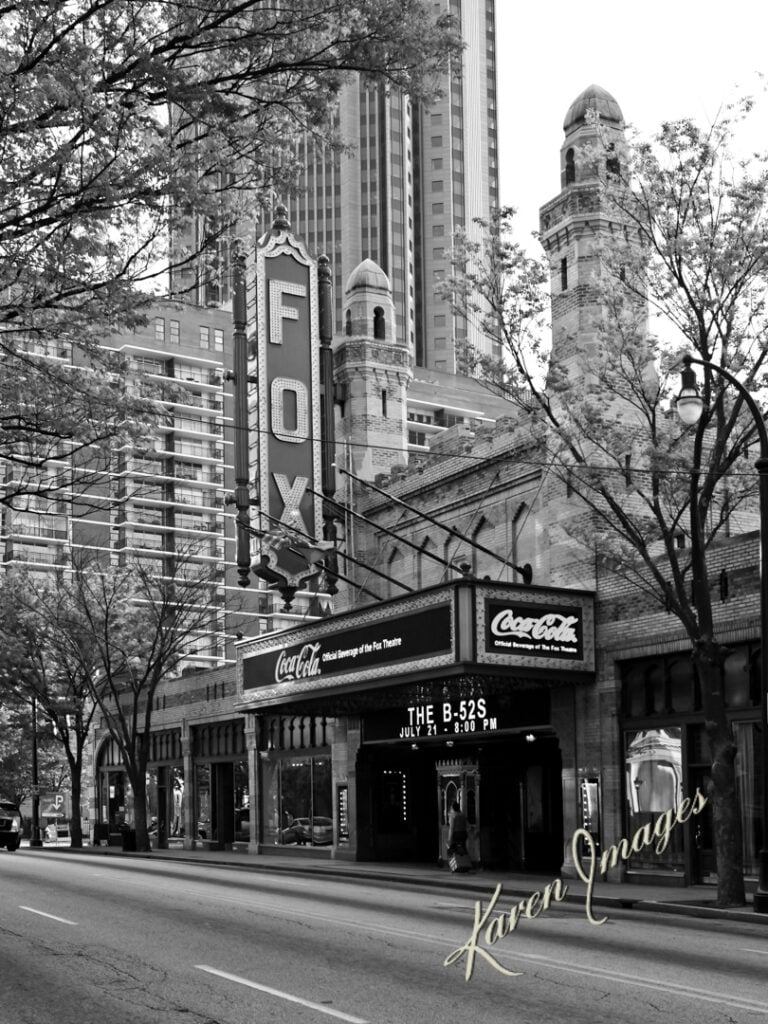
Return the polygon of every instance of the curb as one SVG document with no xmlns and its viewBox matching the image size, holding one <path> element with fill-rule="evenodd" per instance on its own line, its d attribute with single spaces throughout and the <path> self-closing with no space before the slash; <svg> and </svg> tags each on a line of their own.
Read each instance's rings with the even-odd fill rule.
<svg viewBox="0 0 768 1024">
<path fill-rule="evenodd" d="M 235 859 L 199 858 L 182 854 L 168 855 L 162 851 L 130 852 L 114 849 L 109 852 L 96 848 L 49 847 L 29 850 L 32 854 L 65 853 L 161 861 L 188 865 L 224 867 L 231 869 L 253 871 L 258 870 L 275 874 L 298 874 L 306 876 L 342 878 L 357 884 L 375 881 L 406 887 L 437 889 L 447 893 L 463 892 L 475 895 L 489 896 L 497 884 L 501 884 L 503 896 L 524 899 L 532 895 L 532 887 L 522 888 L 518 879 L 488 878 L 481 882 L 482 873 L 473 875 L 443 875 L 439 877 L 409 875 L 378 868 L 335 867 L 332 861 L 326 866 L 296 860 L 278 863 L 270 857 L 260 857 L 257 863 L 240 863 Z M 637 897 L 625 894 L 612 896 L 594 892 L 591 906 L 617 910 L 632 910 L 707 919 L 735 921 L 768 925 L 768 915 L 758 914 L 748 905 L 743 908 L 721 908 L 695 901 L 680 902 L 644 897 L 639 891 Z M 561 902 L 586 906 L 586 896 L 582 893 L 568 891 Z M 539 879 L 531 878 L 532 886 L 539 883 Z M 563 879 L 567 886 L 571 880 Z"/>
</svg>

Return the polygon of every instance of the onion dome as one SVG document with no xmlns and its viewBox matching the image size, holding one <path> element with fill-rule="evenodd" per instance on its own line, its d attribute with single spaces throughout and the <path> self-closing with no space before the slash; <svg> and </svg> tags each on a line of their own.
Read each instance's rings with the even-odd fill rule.
<svg viewBox="0 0 768 1024">
<path fill-rule="evenodd" d="M 600 86 L 592 84 L 575 99 L 569 108 L 564 120 L 563 129 L 567 133 L 575 127 L 585 122 L 587 110 L 595 110 L 603 121 L 623 126 L 624 120 L 620 106 L 612 95 Z"/>
<path fill-rule="evenodd" d="M 348 279 L 346 287 L 346 293 L 359 289 L 374 290 L 390 293 L 391 289 L 389 279 L 382 269 L 371 258 L 366 258 L 353 270 Z"/>
</svg>

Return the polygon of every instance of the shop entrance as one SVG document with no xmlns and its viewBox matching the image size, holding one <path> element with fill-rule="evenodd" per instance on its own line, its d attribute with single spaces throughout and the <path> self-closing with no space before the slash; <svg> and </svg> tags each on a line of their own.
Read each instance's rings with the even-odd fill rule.
<svg viewBox="0 0 768 1024">
<path fill-rule="evenodd" d="M 474 862 L 489 868 L 507 869 L 548 874 L 562 867 L 563 852 L 562 760 L 556 735 L 542 733 L 510 735 L 481 743 L 467 741 L 449 751 L 443 744 L 371 745 L 362 749 L 358 767 L 358 851 L 360 859 L 445 862 L 450 806 L 456 799 L 469 821 L 469 852 Z"/>
<path fill-rule="evenodd" d="M 451 807 L 457 802 L 469 823 L 467 850 L 474 863 L 480 862 L 480 771 L 477 762 L 470 760 L 437 761 L 438 837 L 438 848 L 437 857 L 439 864 L 447 859 L 447 849 Z"/>
</svg>

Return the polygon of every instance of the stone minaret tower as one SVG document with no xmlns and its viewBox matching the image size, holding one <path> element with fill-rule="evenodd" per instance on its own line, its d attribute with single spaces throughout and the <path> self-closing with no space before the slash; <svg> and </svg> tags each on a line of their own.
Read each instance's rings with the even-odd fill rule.
<svg viewBox="0 0 768 1024">
<path fill-rule="evenodd" d="M 571 104 L 564 121 L 565 138 L 560 151 L 561 192 L 540 209 L 540 236 L 551 267 L 552 351 L 550 365 L 550 381 L 559 370 L 576 379 L 583 377 L 585 361 L 598 353 L 598 328 L 604 314 L 595 282 L 601 270 L 594 250 L 601 233 L 612 228 L 601 197 L 600 179 L 618 165 L 620 145 L 624 138 L 622 112 L 617 102 L 606 90 L 592 84 Z M 596 152 L 600 144 L 608 148 L 604 167 L 595 167 L 582 159 L 593 145 Z M 597 122 L 587 117 L 590 109 L 599 115 Z"/>
<path fill-rule="evenodd" d="M 563 124 L 565 137 L 560 152 L 561 192 L 540 209 L 540 237 L 550 264 L 552 345 L 547 386 L 556 412 L 567 413 L 568 400 L 558 396 L 558 382 L 577 384 L 577 394 L 584 394 L 597 383 L 596 364 L 604 357 L 602 327 L 608 323 L 603 286 L 609 279 L 599 252 L 603 240 L 624 227 L 609 205 L 603 188 L 607 176 L 620 174 L 623 138 L 623 115 L 617 101 L 600 86 L 591 85 L 572 102 Z M 566 483 L 555 475 L 547 481 L 544 519 L 551 585 L 590 587 L 596 586 L 594 552 L 589 544 L 576 543 L 574 527 L 587 536 L 590 515 L 570 494 Z M 644 303 L 630 311 L 641 335 L 647 327 Z M 606 392 L 604 409 L 632 415 L 619 409 L 615 394 Z M 587 112 L 593 111 L 599 116 L 595 119 Z"/>
<path fill-rule="evenodd" d="M 406 465 L 408 444 L 406 408 L 407 388 L 413 376 L 412 362 L 406 339 L 398 339 L 395 330 L 395 316 L 390 283 L 385 273 L 371 259 L 365 259 L 351 274 L 347 282 L 343 312 L 342 333 L 334 339 L 334 377 L 339 418 L 336 425 L 337 459 L 358 476 L 373 480 L 378 473 L 389 474 L 394 465 Z"/>
</svg>

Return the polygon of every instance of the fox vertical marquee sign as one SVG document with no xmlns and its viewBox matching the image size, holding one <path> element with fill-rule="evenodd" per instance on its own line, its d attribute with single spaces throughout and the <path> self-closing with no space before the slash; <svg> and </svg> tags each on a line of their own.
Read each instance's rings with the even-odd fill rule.
<svg viewBox="0 0 768 1024">
<path fill-rule="evenodd" d="M 256 254 L 255 282 L 256 294 L 258 421 L 258 456 L 259 508 L 263 511 L 261 553 L 252 566 L 254 573 L 261 576 L 289 595 L 317 571 L 301 553 L 301 549 L 322 539 L 320 382 L 319 377 L 319 332 L 317 267 L 302 242 L 292 234 L 283 209 L 279 208 L 272 230 L 260 240 Z"/>
</svg>

